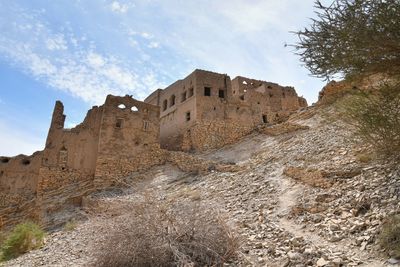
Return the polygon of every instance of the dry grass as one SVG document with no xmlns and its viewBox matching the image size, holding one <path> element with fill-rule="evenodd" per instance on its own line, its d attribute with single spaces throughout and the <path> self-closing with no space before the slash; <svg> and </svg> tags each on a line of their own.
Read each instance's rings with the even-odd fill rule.
<svg viewBox="0 0 400 267">
<path fill-rule="evenodd" d="M 163 204 L 147 196 L 144 201 L 132 207 L 131 212 L 124 217 L 125 221 L 113 224 L 113 230 L 106 234 L 106 241 L 98 250 L 97 259 L 94 266 L 169 266 L 220 266 L 234 259 L 239 248 L 239 240 L 222 218 L 218 216 L 209 207 L 205 207 L 198 204 Z"/>
<path fill-rule="evenodd" d="M 325 174 L 321 171 L 317 170 L 309 170 L 297 167 L 288 167 L 284 169 L 283 173 L 287 176 L 300 181 L 311 186 L 316 187 L 324 188 L 328 188 L 332 186 L 332 182 L 325 178 Z"/>
</svg>

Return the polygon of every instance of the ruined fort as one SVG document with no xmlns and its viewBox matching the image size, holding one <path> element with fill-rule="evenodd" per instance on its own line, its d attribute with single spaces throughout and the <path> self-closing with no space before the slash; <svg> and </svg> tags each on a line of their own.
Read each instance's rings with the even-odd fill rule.
<svg viewBox="0 0 400 267">
<path fill-rule="evenodd" d="M 201 70 L 196 70 L 185 78 L 177 81 L 164 89 L 157 89 L 142 102 L 134 99 L 130 96 L 123 97 L 108 95 L 104 104 L 90 109 L 82 123 L 71 129 L 64 128 L 65 116 L 63 112 L 64 107 L 60 100 L 56 102 L 44 150 L 37 152 L 30 156 L 0 157 L 0 229 L 25 220 L 32 220 L 40 223 L 47 228 L 64 223 L 77 207 L 82 206 L 83 197 L 94 191 L 112 186 L 118 178 L 167 162 L 171 162 L 186 170 L 196 167 L 206 169 L 207 164 L 184 152 L 192 152 L 218 148 L 236 141 L 254 130 L 261 125 L 282 121 L 292 113 L 307 105 L 306 100 L 298 96 L 293 87 L 284 87 L 277 84 L 238 76 L 232 80 L 228 75 Z"/>
</svg>

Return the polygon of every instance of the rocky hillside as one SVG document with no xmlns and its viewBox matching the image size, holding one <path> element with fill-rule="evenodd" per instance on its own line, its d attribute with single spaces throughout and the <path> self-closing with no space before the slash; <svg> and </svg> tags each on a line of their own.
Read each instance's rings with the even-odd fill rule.
<svg viewBox="0 0 400 267">
<path fill-rule="evenodd" d="M 259 130 L 238 143 L 222 149 L 196 155 L 201 158 L 232 165 L 232 168 L 195 172 L 185 172 L 171 165 L 158 166 L 144 173 L 138 173 L 120 179 L 121 187 L 91 195 L 86 199 L 80 215 L 84 220 L 78 221 L 75 229 L 68 231 L 61 229 L 49 235 L 43 248 L 29 253 L 7 263 L 6 266 L 86 266 L 92 262 L 96 248 L 104 239 L 104 233 L 112 229 L 114 221 L 122 220 L 127 207 L 150 193 L 161 202 L 189 202 L 200 203 L 221 211 L 243 240 L 238 261 L 231 264 L 235 266 L 382 266 L 389 265 L 376 242 L 376 236 L 385 217 L 398 211 L 400 207 L 400 169 L 387 162 L 379 161 L 372 156 L 368 147 L 360 143 L 352 134 L 351 128 L 335 117 L 332 108 L 313 107 L 293 115 L 285 124 Z"/>
</svg>

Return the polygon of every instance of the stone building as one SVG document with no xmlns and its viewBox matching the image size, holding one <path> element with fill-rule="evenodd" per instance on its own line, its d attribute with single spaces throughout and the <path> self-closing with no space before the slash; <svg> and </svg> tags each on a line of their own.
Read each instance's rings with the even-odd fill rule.
<svg viewBox="0 0 400 267">
<path fill-rule="evenodd" d="M 64 129 L 65 116 L 63 112 L 63 105 L 60 101 L 56 102 L 46 143 L 45 149 L 30 156 L 0 157 L 0 227 L 11 225 L 24 220 L 30 219 L 41 222 L 45 226 L 50 225 L 54 226 L 65 221 L 65 217 L 69 216 L 68 212 L 81 205 L 82 197 L 94 190 L 112 185 L 116 178 L 122 177 L 130 173 L 163 162 L 163 154 L 159 147 L 159 107 L 135 100 L 129 96 L 121 97 L 108 95 L 104 105 L 90 109 L 82 123 L 71 129 Z"/>
<path fill-rule="evenodd" d="M 234 142 L 239 138 L 251 132 L 257 125 L 281 120 L 300 108 L 308 105 L 303 97 L 298 97 L 293 87 L 284 87 L 277 84 L 241 77 L 237 77 L 233 80 L 227 75 L 197 69 L 185 78 L 177 81 L 164 89 L 158 89 L 143 101 L 147 103 L 160 106 L 160 139 L 161 147 L 171 150 L 202 150 L 219 147 Z"/>
</svg>

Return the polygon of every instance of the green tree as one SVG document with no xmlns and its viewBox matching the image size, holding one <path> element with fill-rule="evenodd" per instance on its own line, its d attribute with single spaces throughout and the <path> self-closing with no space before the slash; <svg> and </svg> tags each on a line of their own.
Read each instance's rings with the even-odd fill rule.
<svg viewBox="0 0 400 267">
<path fill-rule="evenodd" d="M 319 1 L 315 2 L 317 18 L 312 20 L 312 24 L 303 30 L 296 32 L 300 41 L 294 46 L 301 60 L 314 76 L 327 79 L 338 74 L 348 77 L 357 76 L 361 74 L 382 73 L 399 76 L 400 70 L 400 0 L 335 0 L 331 5 L 325 6 Z"/>
</svg>

